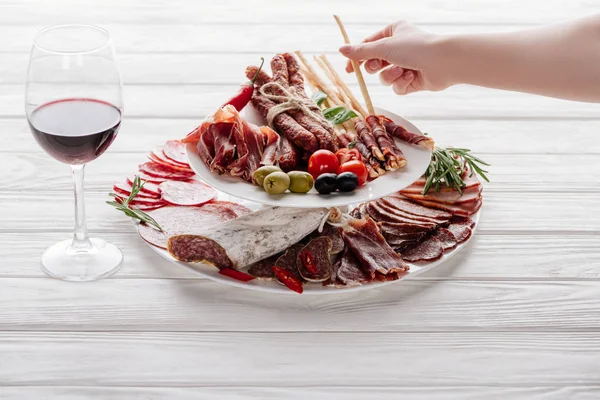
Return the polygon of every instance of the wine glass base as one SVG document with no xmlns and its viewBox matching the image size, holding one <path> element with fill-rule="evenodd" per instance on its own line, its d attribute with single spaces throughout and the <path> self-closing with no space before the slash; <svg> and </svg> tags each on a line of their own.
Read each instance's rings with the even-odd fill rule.
<svg viewBox="0 0 600 400">
<path fill-rule="evenodd" d="M 119 268 L 123 259 L 123 254 L 117 247 L 100 239 L 90 239 L 92 246 L 82 249 L 77 249 L 72 247 L 72 240 L 65 240 L 57 243 L 47 249 L 42 256 L 42 269 L 51 277 L 67 281 L 75 281 L 79 282 L 92 281 L 104 278 L 111 275 L 116 272 Z"/>
</svg>

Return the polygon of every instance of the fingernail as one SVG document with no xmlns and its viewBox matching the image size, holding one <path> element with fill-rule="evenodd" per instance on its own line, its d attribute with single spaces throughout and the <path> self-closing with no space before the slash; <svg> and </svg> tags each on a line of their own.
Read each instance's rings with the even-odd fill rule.
<svg viewBox="0 0 600 400">
<path fill-rule="evenodd" d="M 379 60 L 371 60 L 369 63 L 369 67 L 372 69 L 376 69 L 380 68 L 381 64 Z"/>
<path fill-rule="evenodd" d="M 344 45 L 340 47 L 339 50 L 342 54 L 349 54 L 352 50 L 352 46 L 350 45 Z"/>
<path fill-rule="evenodd" d="M 409 71 L 404 74 L 404 78 L 407 80 L 413 79 L 414 75 L 415 74 L 411 71 Z"/>
</svg>

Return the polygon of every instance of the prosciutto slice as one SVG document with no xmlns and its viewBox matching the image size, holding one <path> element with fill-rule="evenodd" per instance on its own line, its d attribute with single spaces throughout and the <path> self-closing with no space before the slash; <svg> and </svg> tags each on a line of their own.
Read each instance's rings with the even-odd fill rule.
<svg viewBox="0 0 600 400">
<path fill-rule="evenodd" d="M 421 134 L 417 134 L 410 132 L 403 127 L 394 123 L 389 117 L 381 116 L 384 125 L 389 135 L 397 138 L 410 144 L 425 148 L 432 151 L 435 145 L 434 140 L 429 137 Z"/>
<path fill-rule="evenodd" d="M 448 222 L 449 218 L 438 217 L 438 218 L 427 216 L 417 215 L 406 212 L 401 208 L 396 207 L 393 202 L 389 201 L 383 198 L 376 201 L 376 204 L 382 209 L 387 211 L 395 215 L 405 218 L 409 218 L 414 220 L 432 223 L 440 224 L 444 224 Z"/>
<path fill-rule="evenodd" d="M 360 262 L 361 268 L 371 280 L 375 277 L 376 272 L 386 275 L 392 273 L 403 273 L 408 271 L 409 267 L 403 260 L 389 245 L 379 231 L 375 222 L 371 218 L 367 217 L 364 219 L 350 219 L 347 224 L 343 226 L 342 234 L 346 244 L 358 259 Z"/>
<path fill-rule="evenodd" d="M 434 222 L 421 221 L 407 217 L 402 216 L 394 213 L 382 208 L 378 203 L 374 202 L 369 202 L 366 206 L 366 210 L 369 216 L 375 220 L 379 222 L 406 223 L 415 225 L 419 225 L 425 228 L 430 229 L 434 229 L 438 224 Z"/>
<path fill-rule="evenodd" d="M 413 201 L 424 206 L 438 209 L 449 212 L 457 216 L 461 216 L 466 217 L 470 216 L 474 214 L 481 208 L 482 202 L 481 197 L 476 201 L 471 203 L 454 205 L 455 204 L 447 204 L 429 201 L 413 199 Z"/>
<path fill-rule="evenodd" d="M 219 267 L 232 266 L 236 268 L 242 268 L 283 251 L 317 229 L 321 222 L 328 212 L 326 208 L 312 209 L 284 208 L 279 207 L 269 207 L 206 229 L 200 229 L 192 235 L 182 235 L 170 237 L 167 246 L 169 253 L 178 260 L 188 262 L 206 262 Z"/>
</svg>

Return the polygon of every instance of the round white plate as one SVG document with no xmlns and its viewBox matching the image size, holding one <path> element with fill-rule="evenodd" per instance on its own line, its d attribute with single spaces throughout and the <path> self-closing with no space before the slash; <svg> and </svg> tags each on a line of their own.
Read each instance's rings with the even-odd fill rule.
<svg viewBox="0 0 600 400">
<path fill-rule="evenodd" d="M 234 177 L 212 173 L 198 155 L 195 144 L 188 144 L 186 150 L 190 166 L 201 179 L 216 189 L 234 196 L 263 204 L 286 207 L 313 208 L 349 205 L 377 199 L 389 195 L 409 186 L 424 174 L 430 162 L 431 152 L 419 147 L 409 145 L 396 139 L 396 144 L 403 152 L 408 164 L 400 170 L 388 173 L 364 185 L 351 193 L 342 193 L 338 192 L 327 195 L 321 195 L 313 188 L 309 193 L 303 194 L 287 193 L 280 195 L 270 195 L 261 188 Z M 422 133 L 419 129 L 401 116 L 381 108 L 376 108 L 377 113 L 384 115 L 390 118 L 396 123 L 416 133 Z M 264 125 L 264 120 L 256 113 L 252 107 L 245 107 L 243 114 L 244 118 L 248 121 L 258 125 Z"/>
<path fill-rule="evenodd" d="M 235 280 L 219 274 L 218 269 L 211 265 L 200 263 L 188 263 L 177 261 L 165 250 L 156 247 L 144 241 L 147 245 L 164 258 L 177 266 L 191 269 L 200 275 L 208 279 L 228 285 L 257 291 L 282 294 L 297 294 L 274 280 L 269 281 L 260 279 L 255 279 L 246 283 Z M 303 295 L 321 295 L 345 293 L 355 291 L 374 289 L 406 279 L 427 271 L 442 264 L 462 250 L 473 237 L 472 235 L 467 241 L 459 245 L 451 251 L 446 253 L 439 259 L 430 263 L 409 264 L 410 268 L 409 272 L 396 281 L 376 282 L 365 284 L 360 286 L 340 287 L 339 288 L 322 286 L 322 283 L 308 283 L 304 285 Z M 477 228 L 481 210 L 470 217 L 477 223 L 473 229 L 474 234 Z M 236 200 L 223 198 L 223 200 Z M 243 205 L 251 206 L 249 203 Z"/>
</svg>

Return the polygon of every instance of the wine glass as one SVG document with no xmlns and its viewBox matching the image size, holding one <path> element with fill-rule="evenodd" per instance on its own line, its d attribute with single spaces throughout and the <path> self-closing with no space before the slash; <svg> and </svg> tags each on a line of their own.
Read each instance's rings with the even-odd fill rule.
<svg viewBox="0 0 600 400">
<path fill-rule="evenodd" d="M 105 152 L 114 140 L 119 130 L 123 109 L 122 86 L 109 33 L 101 28 L 89 25 L 59 25 L 42 30 L 35 37 L 31 52 L 27 78 L 25 104 L 27 119 L 35 140 L 50 156 L 71 167 L 74 183 L 75 209 L 74 238 L 59 242 L 48 248 L 42 256 L 42 268 L 49 276 L 70 281 L 91 281 L 110 275 L 118 269 L 123 258 L 121 251 L 115 246 L 100 239 L 88 238 L 84 200 L 84 166 Z"/>
</svg>

